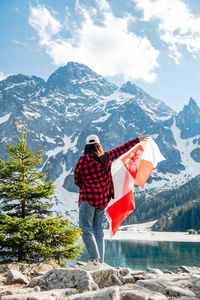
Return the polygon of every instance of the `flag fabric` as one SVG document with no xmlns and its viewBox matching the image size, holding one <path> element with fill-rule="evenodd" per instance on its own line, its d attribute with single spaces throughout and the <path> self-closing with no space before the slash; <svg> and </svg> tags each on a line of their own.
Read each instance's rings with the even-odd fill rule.
<svg viewBox="0 0 200 300">
<path fill-rule="evenodd" d="M 133 186 L 136 185 L 140 186 L 144 186 L 150 175 L 153 169 L 157 166 L 158 162 L 165 160 L 162 154 L 161 154 L 157 145 L 150 136 L 147 141 L 143 141 L 139 143 L 133 147 L 128 151 L 122 155 L 117 159 L 113 161 L 111 169 L 114 187 L 114 192 L 115 198 L 111 200 L 106 208 L 106 214 L 108 219 L 110 223 L 111 232 L 111 236 L 114 236 L 118 229 L 120 225 L 126 218 L 129 215 L 135 210 L 135 203 L 133 193 Z"/>
</svg>

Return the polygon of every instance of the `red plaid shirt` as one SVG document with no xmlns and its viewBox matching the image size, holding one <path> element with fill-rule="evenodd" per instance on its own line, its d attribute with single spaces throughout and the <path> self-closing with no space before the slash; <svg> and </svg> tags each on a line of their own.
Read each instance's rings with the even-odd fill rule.
<svg viewBox="0 0 200 300">
<path fill-rule="evenodd" d="M 82 155 L 78 161 L 75 168 L 74 175 L 74 179 L 75 183 L 80 189 L 79 200 L 79 204 L 84 201 L 88 201 L 93 207 L 99 208 L 106 207 L 109 202 L 114 196 L 114 189 L 111 172 L 111 165 L 112 161 L 116 159 L 134 146 L 141 141 L 137 138 L 128 142 L 121 146 L 116 148 L 111 151 L 105 153 L 108 159 L 108 163 L 103 167 L 101 163 L 96 154 L 90 154 Z"/>
</svg>

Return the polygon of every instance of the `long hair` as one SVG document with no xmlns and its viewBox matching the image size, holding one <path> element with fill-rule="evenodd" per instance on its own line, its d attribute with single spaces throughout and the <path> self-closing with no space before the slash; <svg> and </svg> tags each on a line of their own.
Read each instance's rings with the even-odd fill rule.
<svg viewBox="0 0 200 300">
<path fill-rule="evenodd" d="M 102 147 L 100 143 L 95 143 L 93 144 L 86 144 L 84 151 L 84 155 L 88 154 L 92 154 L 92 153 L 96 154 L 98 159 L 101 163 L 102 166 L 105 167 L 108 165 L 108 156 L 104 152 Z"/>
<path fill-rule="evenodd" d="M 99 157 L 103 155 L 104 153 L 104 152 L 100 143 L 96 143 L 92 144 L 86 144 L 84 151 L 84 155 L 94 153 Z"/>
</svg>

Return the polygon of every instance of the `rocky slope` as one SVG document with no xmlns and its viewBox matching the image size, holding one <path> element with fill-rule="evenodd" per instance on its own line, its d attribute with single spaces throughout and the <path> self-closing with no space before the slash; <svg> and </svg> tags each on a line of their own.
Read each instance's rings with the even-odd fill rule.
<svg viewBox="0 0 200 300">
<path fill-rule="evenodd" d="M 153 188 L 166 188 L 178 186 L 199 174 L 200 158 L 200 108 L 192 98 L 178 115 L 163 102 L 152 97 L 137 86 L 129 82 L 125 83 L 120 88 L 105 79 L 84 65 L 71 62 L 55 71 L 46 82 L 42 79 L 35 76 L 13 75 L 0 82 L 0 158 L 7 159 L 5 152 L 7 142 L 13 143 L 15 136 L 20 134 L 20 125 L 28 125 L 28 145 L 35 151 L 43 149 L 46 155 L 43 171 L 47 173 L 47 179 L 54 179 L 57 190 L 55 200 L 55 212 L 69 215 L 72 221 L 77 222 L 77 189 L 73 183 L 73 171 L 76 161 L 82 153 L 86 136 L 92 133 L 98 134 L 105 150 L 109 150 L 139 135 L 149 135 L 154 138 L 166 160 L 159 164 L 158 168 L 154 171 L 146 187 L 146 192 Z"/>
<path fill-rule="evenodd" d="M 57 300 L 78 300 L 82 299 L 89 300 L 129 300 L 133 299 L 148 300 L 165 300 L 169 299 L 188 300 L 195 300 L 200 299 L 200 268 L 181 266 L 176 273 L 167 270 L 163 272 L 158 269 L 148 268 L 145 272 L 126 268 L 114 268 L 106 265 L 100 270 L 87 272 L 80 264 L 72 268 L 54 268 L 45 264 L 35 264 L 29 265 L 25 263 L 19 263 L 17 264 L 4 264 L 0 265 L 0 279 L 1 285 L 0 289 L 1 300 L 29 300 L 27 299 L 42 300 L 48 299 Z"/>
</svg>

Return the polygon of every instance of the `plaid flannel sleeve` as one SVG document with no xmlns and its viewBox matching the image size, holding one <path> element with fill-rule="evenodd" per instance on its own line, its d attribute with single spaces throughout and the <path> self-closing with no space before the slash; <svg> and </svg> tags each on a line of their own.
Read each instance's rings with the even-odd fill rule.
<svg viewBox="0 0 200 300">
<path fill-rule="evenodd" d="M 74 181 L 77 186 L 80 187 L 81 181 L 81 160 L 79 160 L 76 165 L 75 167 L 74 174 Z"/>
<path fill-rule="evenodd" d="M 107 152 L 109 156 L 112 161 L 116 159 L 123 154 L 133 147 L 138 143 L 140 142 L 139 138 L 136 138 L 134 139 L 130 141 L 129 141 L 121 146 L 118 147 L 112 150 Z"/>
</svg>

